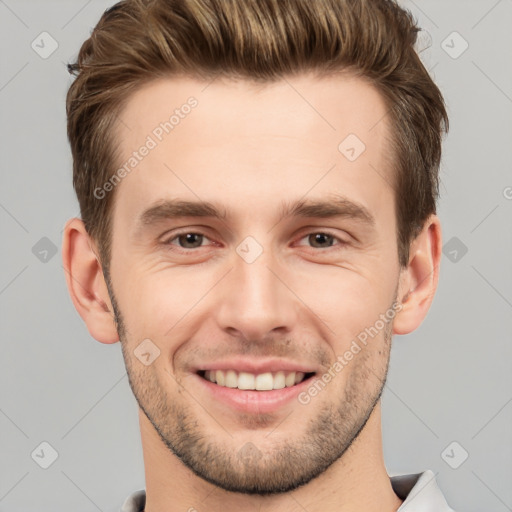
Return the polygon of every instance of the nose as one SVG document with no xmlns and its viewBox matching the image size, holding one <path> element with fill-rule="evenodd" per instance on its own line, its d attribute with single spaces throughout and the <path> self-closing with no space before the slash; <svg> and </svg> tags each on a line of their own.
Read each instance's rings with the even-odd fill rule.
<svg viewBox="0 0 512 512">
<path fill-rule="evenodd" d="M 225 278 L 219 290 L 219 299 L 216 310 L 216 320 L 220 328 L 232 336 L 239 337 L 250 342 L 260 342 L 273 335 L 279 334 L 283 336 L 289 334 L 294 326 L 298 324 L 299 301 L 288 287 L 286 278 L 289 274 L 270 252 L 265 250 L 255 261 L 248 263 L 235 252 L 233 256 L 233 264 L 232 269 Z"/>
</svg>

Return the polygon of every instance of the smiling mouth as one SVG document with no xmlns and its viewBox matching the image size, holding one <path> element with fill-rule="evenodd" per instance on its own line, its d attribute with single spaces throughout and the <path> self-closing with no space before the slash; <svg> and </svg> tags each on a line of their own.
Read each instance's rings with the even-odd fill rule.
<svg viewBox="0 0 512 512">
<path fill-rule="evenodd" d="M 196 373 L 201 377 L 210 382 L 223 387 L 234 388 L 245 390 L 268 391 L 282 389 L 286 387 L 292 387 L 301 383 L 313 377 L 316 372 L 305 373 L 297 371 L 281 371 L 256 374 L 245 372 L 238 372 L 234 370 L 201 370 Z"/>
</svg>

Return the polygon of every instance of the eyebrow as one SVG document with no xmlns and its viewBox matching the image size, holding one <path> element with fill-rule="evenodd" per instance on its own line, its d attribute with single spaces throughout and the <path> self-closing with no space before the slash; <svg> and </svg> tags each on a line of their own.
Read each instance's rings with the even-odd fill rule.
<svg viewBox="0 0 512 512">
<path fill-rule="evenodd" d="M 284 200 L 281 205 L 280 216 L 276 224 L 289 217 L 319 218 L 349 218 L 359 221 L 372 227 L 375 225 L 375 218 L 363 205 L 336 194 L 332 194 L 321 200 L 305 199 L 292 202 Z M 159 201 L 144 211 L 138 219 L 137 223 L 140 228 L 146 227 L 167 220 L 188 217 L 213 218 L 224 221 L 228 216 L 226 209 L 211 202 L 167 199 Z"/>
<path fill-rule="evenodd" d="M 375 219 L 368 209 L 361 204 L 348 199 L 348 198 L 335 194 L 330 194 L 326 199 L 318 200 L 301 200 L 294 202 L 283 202 L 279 222 L 285 218 L 290 217 L 299 217 L 318 218 L 343 217 L 355 219 L 371 226 L 375 226 Z"/>
</svg>

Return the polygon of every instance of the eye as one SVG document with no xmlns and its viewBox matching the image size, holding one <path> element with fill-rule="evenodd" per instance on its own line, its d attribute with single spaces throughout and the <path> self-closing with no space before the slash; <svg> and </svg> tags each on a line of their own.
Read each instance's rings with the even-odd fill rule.
<svg viewBox="0 0 512 512">
<path fill-rule="evenodd" d="M 327 249 L 334 246 L 335 242 L 339 242 L 337 245 L 343 246 L 347 243 L 343 240 L 329 233 L 325 232 L 315 232 L 304 236 L 301 240 L 307 239 L 308 243 L 311 244 L 311 247 L 321 249 Z"/>
<path fill-rule="evenodd" d="M 204 239 L 209 240 L 206 236 L 200 233 L 194 232 L 183 232 L 175 235 L 171 238 L 164 242 L 167 245 L 176 245 L 182 249 L 195 249 L 203 246 Z"/>
<path fill-rule="evenodd" d="M 203 243 L 206 241 L 211 241 L 207 236 L 199 232 L 188 231 L 175 234 L 170 238 L 164 241 L 164 245 L 176 247 L 176 250 L 186 252 L 209 245 L 208 243 Z M 307 242 L 310 247 L 317 249 L 327 249 L 338 246 L 339 249 L 348 243 L 344 240 L 327 232 L 322 231 L 310 233 L 302 237 L 300 241 L 307 239 Z M 298 245 L 304 245 L 299 243 Z"/>
</svg>

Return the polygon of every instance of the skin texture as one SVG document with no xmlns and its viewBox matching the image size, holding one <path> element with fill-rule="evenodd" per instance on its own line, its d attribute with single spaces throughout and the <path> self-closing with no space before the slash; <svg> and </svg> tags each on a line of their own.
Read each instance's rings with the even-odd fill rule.
<svg viewBox="0 0 512 512">
<path fill-rule="evenodd" d="M 342 73 L 328 78 L 303 75 L 264 86 L 218 79 L 209 84 L 192 78 L 163 79 L 147 84 L 132 95 L 120 116 L 118 132 L 121 166 L 156 127 L 192 96 L 198 103 L 115 188 L 110 279 L 105 279 L 95 242 L 89 238 L 80 219 L 69 220 L 64 231 L 63 258 L 71 298 L 93 337 L 104 344 L 120 341 L 130 383 L 138 404 L 146 477 L 146 512 L 195 510 L 224 511 L 395 511 L 402 501 L 393 493 L 383 460 L 380 399 L 387 372 L 392 334 L 406 334 L 418 327 L 426 315 L 437 286 L 441 239 L 439 219 L 433 214 L 411 246 L 409 265 L 401 269 L 398 262 L 392 169 L 387 152 L 389 129 L 386 106 L 378 91 L 360 79 Z M 271 413 L 241 412 L 215 399 L 196 373 L 197 367 L 232 355 L 254 359 L 274 357 L 312 367 L 319 379 L 350 348 L 353 341 L 398 303 L 399 310 L 307 405 L 294 399 Z M 374 220 L 371 224 L 351 214 L 339 217 L 280 217 L 285 206 L 299 200 L 332 201 L 335 194 L 363 207 Z M 139 217 L 148 208 L 165 199 L 210 201 L 226 212 L 224 219 L 205 217 L 162 218 L 150 224 L 142 224 Z M 351 162 L 337 148 L 350 133 L 365 143 L 365 152 Z M 161 351 L 151 365 L 142 364 L 133 351 L 147 338 Z M 263 251 L 251 264 L 241 257 L 236 248 L 250 235 Z"/>
</svg>

